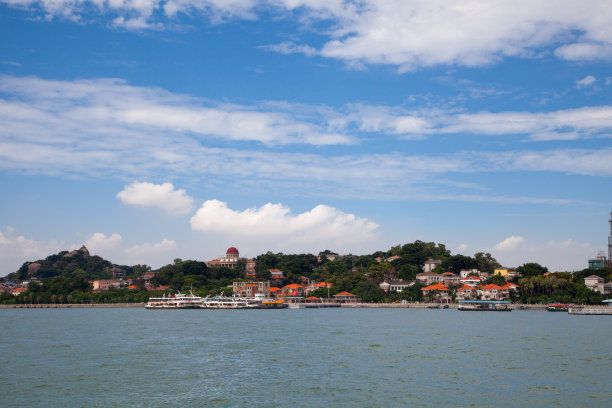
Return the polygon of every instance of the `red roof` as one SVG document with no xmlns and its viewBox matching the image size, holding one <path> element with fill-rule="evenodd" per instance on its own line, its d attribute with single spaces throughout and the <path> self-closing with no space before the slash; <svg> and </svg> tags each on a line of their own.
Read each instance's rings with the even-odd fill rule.
<svg viewBox="0 0 612 408">
<path fill-rule="evenodd" d="M 270 292 L 275 292 L 281 290 L 280 288 L 276 287 L 270 287 Z"/>
<path fill-rule="evenodd" d="M 482 286 L 482 290 L 487 290 L 496 289 L 500 290 L 503 288 L 495 284 L 489 284 L 483 287 Z"/>
<path fill-rule="evenodd" d="M 481 278 L 477 276 L 469 276 L 465 278 L 462 280 L 477 281 L 475 280 L 480 281 L 481 279 Z"/>
<path fill-rule="evenodd" d="M 436 283 L 438 284 L 434 284 L 421 289 L 422 291 L 437 290 L 443 291 L 447 291 L 449 290 L 447 286 L 441 283 Z"/>
<path fill-rule="evenodd" d="M 283 288 L 296 289 L 302 288 L 304 287 L 298 284 L 290 284 L 288 285 L 287 285 Z"/>
<path fill-rule="evenodd" d="M 458 289 L 459 291 L 470 290 L 477 290 L 476 288 L 468 285 L 464 285 L 464 286 Z"/>
<path fill-rule="evenodd" d="M 231 253 L 233 254 L 237 254 L 240 252 L 234 247 L 230 247 L 226 252 L 227 254 Z"/>
<path fill-rule="evenodd" d="M 518 288 L 519 286 L 513 283 L 509 283 L 505 285 L 500 288 L 505 289 Z"/>
<path fill-rule="evenodd" d="M 341 292 L 333 296 L 357 296 L 346 291 L 342 291 L 344 292 Z"/>
</svg>

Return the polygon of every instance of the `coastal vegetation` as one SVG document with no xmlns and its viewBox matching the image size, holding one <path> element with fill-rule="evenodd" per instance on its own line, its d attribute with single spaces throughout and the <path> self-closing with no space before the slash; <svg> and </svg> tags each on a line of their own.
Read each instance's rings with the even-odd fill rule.
<svg viewBox="0 0 612 408">
<path fill-rule="evenodd" d="M 98 256 L 91 256 L 83 246 L 80 250 L 62 252 L 34 262 L 26 262 L 14 273 L 8 275 L 2 281 L 30 281 L 27 289 L 17 296 L 6 293 L 0 294 L 0 303 L 121 303 L 146 302 L 149 297 L 177 291 L 191 291 L 201 296 L 223 293 L 232 294 L 232 281 L 247 279 L 245 262 L 240 261 L 235 268 L 210 268 L 202 261 L 176 259 L 153 273 L 147 265 L 116 265 Z M 355 294 L 365 302 L 425 301 L 421 290 L 425 285 L 418 282 L 400 292 L 385 292 L 379 284 L 390 277 L 413 282 L 428 258 L 442 261 L 433 271 L 439 273 L 448 272 L 457 273 L 463 270 L 477 270 L 491 274 L 501 266 L 489 253 L 477 253 L 472 257 L 459 254 L 454 255 L 442 244 L 417 241 L 385 250 L 366 255 L 338 255 L 326 249 L 318 254 L 288 254 L 267 252 L 256 257 L 256 279 L 268 279 L 272 269 L 283 270 L 284 279 L 272 281 L 272 286 L 280 287 L 305 281 L 328 282 L 333 285 L 315 290 L 310 296 L 326 298 L 345 291 Z M 511 300 L 523 303 L 542 303 L 555 302 L 597 304 L 605 297 L 585 287 L 584 278 L 591 275 L 601 276 L 607 281 L 612 280 L 612 270 L 605 269 L 550 273 L 547 268 L 536 263 L 527 263 L 515 269 L 520 275 L 508 281 L 519 285 L 520 291 L 512 296 Z M 118 273 L 131 282 L 130 288 L 114 288 L 97 293 L 93 292 L 92 281 L 100 279 L 111 279 Z M 499 275 L 491 275 L 483 284 L 495 283 L 500 286 L 507 283 L 506 279 Z M 144 273 L 151 273 L 150 284 L 161 291 L 145 290 Z M 455 299 L 459 285 L 449 285 L 451 297 Z"/>
</svg>

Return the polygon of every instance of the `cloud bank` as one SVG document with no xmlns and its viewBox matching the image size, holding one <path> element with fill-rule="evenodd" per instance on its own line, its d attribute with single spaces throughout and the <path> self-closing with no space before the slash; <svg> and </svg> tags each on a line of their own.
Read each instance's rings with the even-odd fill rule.
<svg viewBox="0 0 612 408">
<path fill-rule="evenodd" d="M 265 249 L 264 242 L 270 245 L 270 248 L 313 248 L 318 251 L 325 247 L 343 247 L 359 245 L 372 242 L 378 235 L 378 225 L 371 221 L 348 214 L 330 206 L 319 205 L 308 211 L 296 215 L 292 214 L 290 209 L 280 204 L 268 203 L 258 208 L 250 208 L 243 211 L 234 210 L 228 207 L 226 203 L 216 200 L 208 200 L 203 203 L 201 207 L 191 219 L 191 225 L 192 229 L 206 233 L 230 236 L 235 240 L 239 240 L 249 246 L 254 246 L 256 242 L 261 249 Z"/>
<path fill-rule="evenodd" d="M 268 47 L 279 52 L 296 52 L 342 60 L 354 66 L 361 64 L 381 64 L 395 66 L 404 71 L 439 65 L 481 66 L 495 63 L 506 57 L 533 58 L 552 55 L 558 58 L 573 61 L 607 60 L 612 57 L 612 13 L 608 0 L 586 0 L 579 2 L 568 0 L 517 0 L 510 2 L 502 0 L 462 0 L 451 2 L 443 0 L 415 1 L 393 0 L 364 0 L 360 1 L 340 0 L 168 0 L 126 0 L 108 1 L 86 0 L 0 0 L 10 6 L 25 9 L 48 20 L 61 18 L 83 23 L 103 21 L 110 26 L 132 30 L 152 29 L 162 30 L 174 25 L 199 21 L 215 24 L 237 19 L 251 20 L 284 18 L 297 20 L 307 29 L 315 23 L 326 24 L 327 30 L 316 32 L 327 40 L 319 49 L 308 44 L 285 42 Z"/>
<path fill-rule="evenodd" d="M 535 262 L 547 267 L 551 272 L 560 271 L 577 271 L 582 270 L 588 267 L 587 260 L 593 257 L 596 253 L 596 249 L 589 244 L 578 242 L 572 239 L 568 239 L 564 241 L 557 241 L 553 240 L 545 242 L 537 242 L 531 241 L 521 236 L 510 236 L 497 244 L 488 251 L 501 263 L 507 267 L 517 267 L 530 262 Z"/>
</svg>

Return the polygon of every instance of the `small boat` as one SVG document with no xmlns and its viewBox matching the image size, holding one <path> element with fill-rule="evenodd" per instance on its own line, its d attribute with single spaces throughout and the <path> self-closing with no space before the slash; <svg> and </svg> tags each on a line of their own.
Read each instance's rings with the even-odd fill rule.
<svg viewBox="0 0 612 408">
<path fill-rule="evenodd" d="M 567 312 L 570 308 L 574 306 L 573 304 L 552 303 L 547 305 L 546 310 L 552 312 Z"/>
<path fill-rule="evenodd" d="M 428 306 L 428 309 L 440 309 L 440 306 L 438 305 L 432 305 Z"/>
<path fill-rule="evenodd" d="M 449 305 L 445 305 L 444 304 L 443 309 L 449 309 Z"/>
</svg>

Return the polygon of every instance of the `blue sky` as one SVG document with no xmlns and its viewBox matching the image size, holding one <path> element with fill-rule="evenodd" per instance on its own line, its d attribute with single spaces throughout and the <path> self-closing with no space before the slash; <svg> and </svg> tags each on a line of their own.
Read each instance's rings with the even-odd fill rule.
<svg viewBox="0 0 612 408">
<path fill-rule="evenodd" d="M 32 1 L 0 0 L 0 276 L 15 271 L 23 262 L 86 244 L 91 251 L 116 263 L 161 266 L 176 258 L 206 260 L 222 255 L 228 246 L 237 246 L 244 256 L 253 257 L 266 251 L 300 253 L 327 250 L 362 255 L 419 239 L 444 243 L 454 253 L 490 252 L 506 267 L 536 261 L 554 270 L 579 270 L 587 266 L 587 259 L 606 249 L 612 198 L 612 10 L 606 1 L 447 1 L 195 0 Z"/>
</svg>

